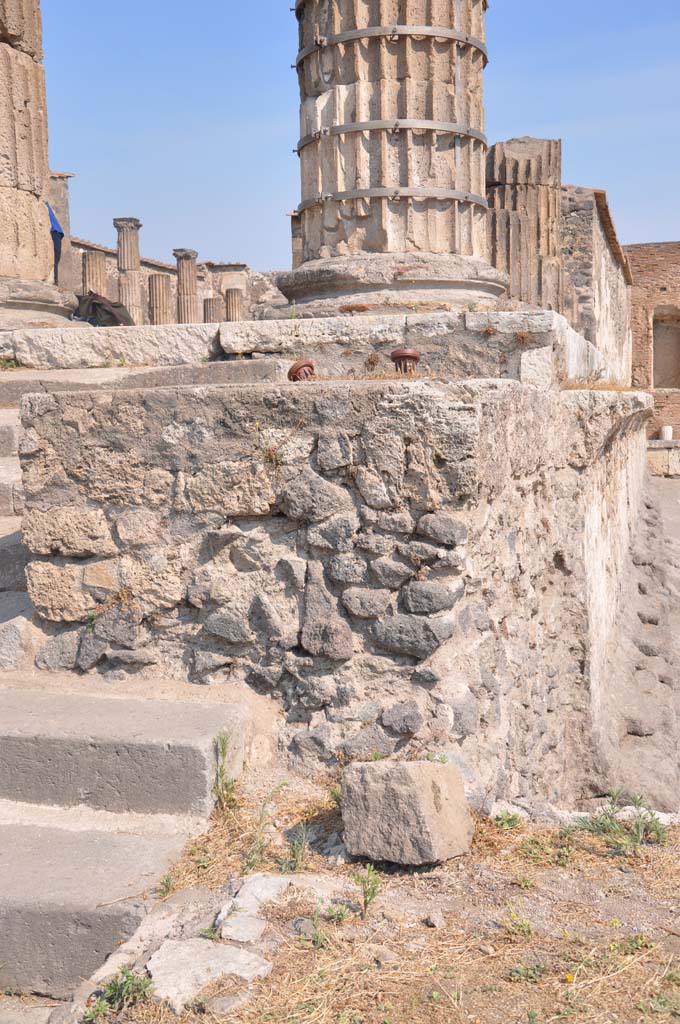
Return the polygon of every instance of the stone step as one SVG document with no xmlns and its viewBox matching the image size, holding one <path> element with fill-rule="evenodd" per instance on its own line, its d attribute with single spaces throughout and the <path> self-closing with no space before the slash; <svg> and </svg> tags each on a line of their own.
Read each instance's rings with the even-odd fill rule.
<svg viewBox="0 0 680 1024">
<path fill-rule="evenodd" d="M 118 390 L 195 385 L 205 386 L 226 384 L 265 383 L 285 380 L 292 359 L 281 356 L 260 358 L 232 358 L 193 365 L 175 365 L 156 367 L 106 367 L 91 369 L 14 370 L 0 373 L 0 409 L 17 408 L 23 395 L 31 393 L 89 390 Z"/>
<path fill-rule="evenodd" d="M 208 815 L 212 808 L 216 758 L 216 738 L 221 733 L 229 735 L 228 774 L 236 778 L 242 771 L 246 725 L 243 710 L 228 704 L 204 704 L 98 696 L 15 687 L 0 689 L 0 798 L 30 803 L 70 806 L 84 805 L 117 813 Z"/>
<path fill-rule="evenodd" d="M 0 458 L 16 456 L 18 451 L 18 442 L 20 427 L 20 418 L 17 410 L 11 409 L 0 409 Z"/>
<path fill-rule="evenodd" d="M 28 560 L 28 552 L 23 543 L 21 528 L 21 518 L 17 516 L 0 517 L 0 592 L 10 591 L 14 592 L 26 590 L 25 568 Z"/>
<path fill-rule="evenodd" d="M 0 458 L 0 517 L 19 515 L 23 509 L 23 493 L 20 463 L 17 457 L 10 457 Z"/>
<path fill-rule="evenodd" d="M 117 815 L 0 802 L 0 989 L 67 998 L 83 978 L 90 976 L 120 944 L 131 936 L 148 912 L 150 892 L 178 858 L 187 839 L 199 831 L 194 819 Z"/>
</svg>

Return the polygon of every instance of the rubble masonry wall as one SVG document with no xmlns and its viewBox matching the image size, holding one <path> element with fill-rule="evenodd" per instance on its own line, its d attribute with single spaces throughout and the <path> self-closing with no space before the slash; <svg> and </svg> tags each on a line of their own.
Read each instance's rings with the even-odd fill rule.
<svg viewBox="0 0 680 1024">
<path fill-rule="evenodd" d="M 172 675 L 225 689 L 244 682 L 282 708 L 281 745 L 295 770 L 313 772 L 341 761 L 395 753 L 445 753 L 462 768 L 473 800 L 510 799 L 530 806 L 571 805 L 611 784 L 601 746 L 619 729 L 615 714 L 598 714 L 617 682 L 605 674 L 603 650 L 614 638 L 618 595 L 639 510 L 648 399 L 632 394 L 542 391 L 516 382 L 418 379 L 344 382 L 26 396 L 22 458 L 26 494 L 25 541 L 32 553 L 27 575 L 31 600 L 56 633 L 37 657 L 43 668 L 96 670 L 114 680 L 119 672 Z"/>
</svg>

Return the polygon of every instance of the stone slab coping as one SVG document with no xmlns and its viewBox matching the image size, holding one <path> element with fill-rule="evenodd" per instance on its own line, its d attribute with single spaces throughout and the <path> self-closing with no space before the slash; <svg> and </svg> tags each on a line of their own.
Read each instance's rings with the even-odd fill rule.
<svg viewBox="0 0 680 1024">
<path fill-rule="evenodd" d="M 648 450 L 674 449 L 680 448 L 680 440 L 671 440 L 669 441 L 656 439 L 656 440 L 648 440 Z"/>
<path fill-rule="evenodd" d="M 0 409 L 16 408 L 24 394 L 71 391 L 122 390 L 177 386 L 212 385 L 226 383 L 266 382 L 284 380 L 289 366 L 289 361 L 278 358 L 248 359 L 250 358 L 215 361 L 198 365 L 176 365 L 153 368 L 145 367 L 120 367 L 46 370 L 24 369 L 0 372 Z"/>
<path fill-rule="evenodd" d="M 596 347 L 575 332 L 562 315 L 546 310 L 497 311 L 492 309 L 479 311 L 332 317 L 252 321 L 234 323 L 104 328 L 68 328 L 6 332 L 0 338 L 0 356 L 17 361 L 21 366 L 38 369 L 106 369 L 150 367 L 195 367 L 203 361 L 215 360 L 222 350 L 227 358 L 277 356 L 291 363 L 303 355 L 314 355 L 319 375 L 335 377 L 365 375 L 367 358 L 382 358 L 386 370 L 394 372 L 389 356 L 396 347 L 416 347 L 424 354 L 421 368 L 426 373 L 449 373 L 462 377 L 507 377 L 552 388 L 557 381 L 593 380 L 619 382 Z"/>
</svg>

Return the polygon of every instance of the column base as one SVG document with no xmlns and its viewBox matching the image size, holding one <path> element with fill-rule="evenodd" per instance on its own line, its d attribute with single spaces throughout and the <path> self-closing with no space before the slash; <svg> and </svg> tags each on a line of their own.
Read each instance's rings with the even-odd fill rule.
<svg viewBox="0 0 680 1024">
<path fill-rule="evenodd" d="M 0 331 L 18 330 L 26 328 L 38 328 L 63 327 L 77 307 L 76 297 L 71 293 L 64 291 L 49 283 L 10 278 L 0 278 Z"/>
<path fill-rule="evenodd" d="M 462 309 L 474 305 L 484 308 L 492 306 L 507 292 L 508 278 L 482 259 L 451 254 L 407 253 L 386 254 L 367 253 L 307 261 L 295 270 L 278 275 L 277 285 L 290 302 L 295 304 L 301 316 L 316 317 L 351 315 L 443 311 Z"/>
</svg>

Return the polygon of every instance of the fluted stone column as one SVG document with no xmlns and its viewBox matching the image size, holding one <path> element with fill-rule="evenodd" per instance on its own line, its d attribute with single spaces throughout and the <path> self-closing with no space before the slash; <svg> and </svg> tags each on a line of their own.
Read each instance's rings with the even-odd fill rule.
<svg viewBox="0 0 680 1024">
<path fill-rule="evenodd" d="M 484 40 L 487 0 L 317 0 L 297 0 L 296 12 L 300 25 L 300 46 L 297 61 L 301 98 L 300 154 L 302 199 L 299 209 L 303 265 L 279 278 L 279 286 L 290 300 L 318 305 L 320 314 L 360 305 L 394 311 L 433 304 L 451 308 L 481 299 L 493 300 L 504 293 L 504 278 L 489 265 L 485 178 L 486 156 L 482 78 L 487 56 Z"/>
<path fill-rule="evenodd" d="M 510 297 L 538 306 L 563 311 L 570 305 L 565 292 L 568 288 L 562 269 L 561 246 L 561 198 L 562 154 L 560 141 L 524 137 L 499 143 L 489 151 L 487 167 L 487 193 L 490 206 L 489 229 L 492 263 L 510 276 Z"/>
<path fill-rule="evenodd" d="M 198 296 L 197 261 L 198 253 L 194 250 L 181 248 L 173 251 L 177 264 L 178 276 L 177 299 L 177 323 L 200 323 L 200 309 Z"/>
<path fill-rule="evenodd" d="M 243 310 L 243 301 L 244 297 L 242 289 L 237 288 L 230 288 L 225 291 L 226 313 L 226 322 L 239 322 L 244 319 Z"/>
<path fill-rule="evenodd" d="M 104 252 L 98 250 L 84 251 L 82 265 L 82 284 L 83 294 L 86 295 L 91 291 L 101 296 L 107 297 L 106 257 Z"/>
<path fill-rule="evenodd" d="M 204 299 L 204 323 L 222 323 L 225 319 L 225 301 L 223 297 L 219 296 Z"/>
<path fill-rule="evenodd" d="M 43 282 L 50 280 L 53 267 L 53 253 L 49 219 L 44 202 L 48 193 L 48 137 L 44 71 L 42 61 L 42 36 L 39 0 L 0 0 L 0 277 Z"/>
<path fill-rule="evenodd" d="M 173 314 L 171 280 L 167 274 L 153 274 L 148 277 L 150 317 L 152 325 L 160 325 L 174 323 L 175 319 Z"/>
<path fill-rule="evenodd" d="M 143 286 L 140 260 L 139 235 L 142 224 L 136 217 L 114 218 L 113 223 L 118 233 L 119 298 L 126 307 L 136 325 L 143 325 L 145 320 L 143 294 Z"/>
</svg>

